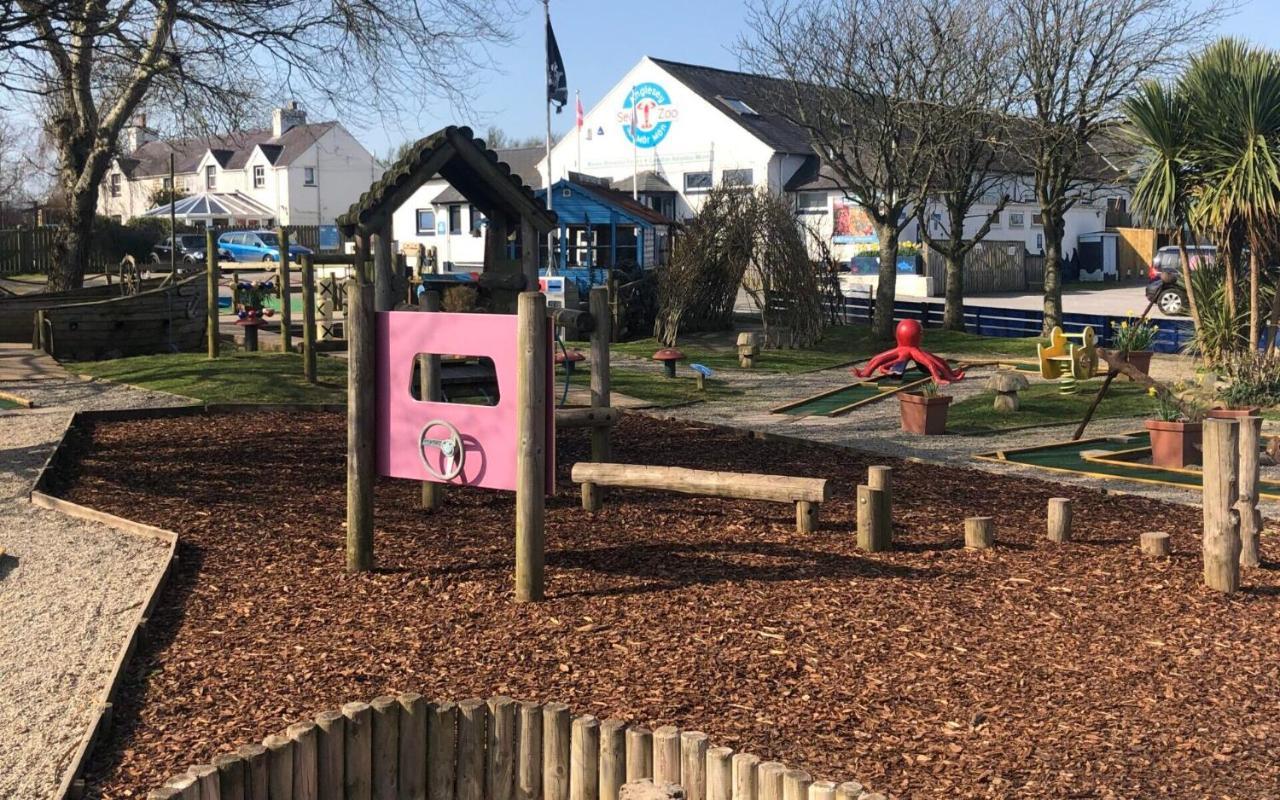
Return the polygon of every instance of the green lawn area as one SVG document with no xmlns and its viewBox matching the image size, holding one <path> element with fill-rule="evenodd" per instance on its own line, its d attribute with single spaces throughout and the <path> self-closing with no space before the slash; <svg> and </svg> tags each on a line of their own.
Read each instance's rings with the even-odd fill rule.
<svg viewBox="0 0 1280 800">
<path fill-rule="evenodd" d="M 822 341 L 812 348 L 785 350 L 763 350 L 757 361 L 757 369 L 792 373 L 831 368 L 852 361 L 865 359 L 889 348 L 893 345 L 871 340 L 870 328 L 863 326 L 834 326 L 827 329 Z M 974 356 L 985 358 L 1034 358 L 1038 339 L 1034 337 L 1025 339 L 990 337 L 940 330 L 927 330 L 923 342 L 925 350 L 940 354 Z M 686 357 L 686 363 L 700 363 L 718 370 L 738 369 L 735 332 L 713 334 L 692 334 L 681 339 L 678 347 Z M 613 344 L 613 352 L 648 359 L 660 347 L 654 338 Z"/>
<path fill-rule="evenodd" d="M 612 391 L 655 404 L 665 406 L 737 396 L 742 392 L 730 388 L 714 377 L 707 380 L 705 391 L 698 391 L 695 377 L 684 370 L 672 380 L 656 372 L 612 366 L 610 386 Z M 570 384 L 577 388 L 589 388 L 589 370 L 575 372 Z M 563 374 L 558 372 L 556 376 L 556 391 L 557 403 L 563 388 Z"/>
<path fill-rule="evenodd" d="M 1020 392 L 1021 409 L 1013 413 L 998 413 L 993 408 L 993 394 L 989 392 L 952 403 L 949 410 L 947 428 L 949 432 L 965 435 L 978 435 L 1026 427 L 1069 423 L 1076 424 L 1082 419 L 1101 384 L 1101 379 L 1078 382 L 1077 394 L 1061 396 L 1057 383 L 1033 379 L 1031 387 Z M 1136 428 L 1138 419 L 1152 417 L 1155 410 L 1155 402 L 1141 385 L 1115 380 L 1094 415 L 1093 419 L 1134 417 Z"/>
<path fill-rule="evenodd" d="M 310 385 L 302 378 L 302 360 L 301 355 L 269 352 L 243 353 L 237 352 L 211 361 L 202 353 L 188 353 L 142 356 L 105 361 L 68 364 L 71 371 L 105 379 L 186 396 L 208 403 L 265 402 L 296 403 L 346 403 L 346 361 L 320 356 L 317 361 L 318 384 Z"/>
</svg>

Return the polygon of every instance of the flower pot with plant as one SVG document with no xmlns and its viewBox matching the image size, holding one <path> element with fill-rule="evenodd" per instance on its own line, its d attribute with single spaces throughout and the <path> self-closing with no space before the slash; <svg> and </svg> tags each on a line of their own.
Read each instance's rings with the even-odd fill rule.
<svg viewBox="0 0 1280 800">
<path fill-rule="evenodd" d="M 1152 462 L 1154 466 L 1178 469 L 1201 463 L 1202 423 L 1204 411 L 1190 400 L 1179 405 L 1171 392 L 1158 392 L 1154 387 L 1148 391 L 1156 400 L 1156 418 L 1144 421 L 1151 441 Z"/>
<path fill-rule="evenodd" d="M 945 434 L 948 409 L 952 396 L 941 394 L 938 385 L 931 381 L 922 386 L 918 392 L 899 392 L 901 423 L 902 430 L 909 433 L 929 435 Z"/>
<path fill-rule="evenodd" d="M 1123 354 L 1127 362 L 1145 375 L 1149 373 L 1152 354 L 1151 347 L 1160 328 L 1148 319 L 1135 319 L 1130 314 L 1114 332 L 1112 338 L 1112 347 Z"/>
<path fill-rule="evenodd" d="M 1226 359 L 1222 365 L 1227 384 L 1216 391 L 1216 399 L 1223 407 L 1211 409 L 1207 416 L 1214 418 L 1242 418 L 1259 415 L 1262 408 L 1280 405 L 1280 363 L 1260 352 L 1255 351 L 1236 354 Z"/>
</svg>

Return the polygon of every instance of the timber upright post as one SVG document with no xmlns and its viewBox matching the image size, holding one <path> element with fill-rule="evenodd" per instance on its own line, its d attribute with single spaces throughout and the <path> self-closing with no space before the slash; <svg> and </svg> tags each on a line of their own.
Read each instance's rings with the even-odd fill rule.
<svg viewBox="0 0 1280 800">
<path fill-rule="evenodd" d="M 516 543 L 516 600 L 522 602 L 541 600 L 544 596 L 544 543 L 547 429 L 547 335 L 546 298 L 540 291 L 525 291 L 518 296 L 517 388 Z"/>
<path fill-rule="evenodd" d="M 441 365 L 440 356 L 435 354 L 421 356 L 419 367 L 420 385 L 420 398 L 425 401 L 440 401 L 442 396 L 441 391 Z M 423 509 L 434 510 L 443 507 L 445 485 L 431 481 L 423 481 L 421 487 L 421 505 Z M 419 312 L 439 312 L 441 308 L 441 297 L 438 291 L 426 291 L 422 296 Z"/>
<path fill-rule="evenodd" d="M 277 234 L 279 249 L 279 294 L 281 301 L 280 331 L 282 352 L 292 352 L 291 305 L 291 281 L 289 261 L 289 250 L 288 233 L 284 227 L 277 227 Z"/>
<path fill-rule="evenodd" d="M 346 549 L 347 570 L 353 572 L 367 571 L 373 568 L 373 509 L 376 474 L 376 399 L 376 348 L 373 284 L 368 280 L 363 263 L 367 256 L 367 239 L 362 236 L 357 239 L 356 277 L 347 281 L 347 299 L 346 318 L 348 345 L 347 516 Z"/>
<path fill-rule="evenodd" d="M 304 253 L 301 257 L 301 266 L 303 317 L 303 368 L 305 380 L 313 384 L 317 382 L 316 325 L 316 314 L 314 268 L 313 255 Z"/>
<path fill-rule="evenodd" d="M 1240 566 L 1250 568 L 1259 566 L 1261 557 L 1260 550 L 1260 538 L 1263 528 L 1263 518 L 1258 508 L 1259 496 L 1260 463 L 1259 454 L 1262 419 L 1256 415 L 1239 419 L 1239 494 L 1238 507 L 1240 519 L 1240 533 L 1241 543 Z"/>
<path fill-rule="evenodd" d="M 593 287 L 589 294 L 589 311 L 595 322 L 591 336 L 591 371 L 590 375 L 591 403 L 592 408 L 608 408 L 611 403 L 610 370 L 610 349 L 612 322 L 607 287 Z M 611 431 L 608 425 L 594 425 L 590 428 L 592 461 L 598 463 L 609 462 L 611 455 Z M 603 489 L 594 483 L 584 482 L 581 488 L 583 509 L 589 511 L 598 511 L 602 508 Z"/>
<path fill-rule="evenodd" d="M 1241 549 L 1238 483 L 1238 446 L 1237 431 L 1239 423 L 1235 420 L 1209 418 L 1204 421 L 1203 438 L 1203 535 L 1202 542 L 1204 582 L 1211 588 L 1227 593 L 1235 593 L 1239 587 Z"/>
<path fill-rule="evenodd" d="M 215 236 L 212 228 L 207 228 L 205 235 L 206 250 L 207 284 L 207 357 L 212 360 L 219 357 L 220 342 L 219 337 L 219 317 L 218 308 L 220 276 Z"/>
</svg>

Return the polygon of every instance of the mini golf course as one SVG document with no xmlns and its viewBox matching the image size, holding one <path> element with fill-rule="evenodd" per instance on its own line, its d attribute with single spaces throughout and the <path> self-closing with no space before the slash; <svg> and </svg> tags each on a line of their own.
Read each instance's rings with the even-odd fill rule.
<svg viewBox="0 0 1280 800">
<path fill-rule="evenodd" d="M 1198 469 L 1177 469 L 1157 467 L 1140 461 L 1150 456 L 1150 439 L 1147 431 L 1134 431 L 1123 434 L 980 454 L 973 457 L 981 460 L 1020 464 L 1046 470 L 1071 473 L 1100 478 L 1117 478 L 1137 482 L 1195 489 L 1202 489 L 1202 475 Z M 1280 481 L 1262 480 L 1259 484 L 1259 495 L 1265 499 L 1280 500 Z"/>
<path fill-rule="evenodd" d="M 922 386 L 930 380 L 927 376 L 910 378 L 890 374 L 843 386 L 773 408 L 770 412 L 798 416 L 841 416 L 861 406 L 887 398 L 903 390 Z"/>
</svg>

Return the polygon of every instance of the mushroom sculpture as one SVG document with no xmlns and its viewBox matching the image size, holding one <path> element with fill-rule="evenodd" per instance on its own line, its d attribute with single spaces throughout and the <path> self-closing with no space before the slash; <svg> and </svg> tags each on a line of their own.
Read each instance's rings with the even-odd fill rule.
<svg viewBox="0 0 1280 800">
<path fill-rule="evenodd" d="M 663 363 L 665 377 L 675 378 L 676 363 L 685 358 L 684 354 L 676 348 L 662 348 L 653 354 L 653 359 Z"/>
<path fill-rule="evenodd" d="M 995 411 L 1005 413 L 1018 411 L 1020 407 L 1018 392 L 1029 387 L 1027 378 L 1013 370 L 999 370 L 986 382 L 986 388 L 994 392 L 993 406 Z"/>
<path fill-rule="evenodd" d="M 575 349 L 573 350 L 563 350 L 555 355 L 555 364 L 559 366 L 563 365 L 567 375 L 574 375 L 576 364 L 584 360 L 587 357 L 580 351 Z"/>
</svg>

